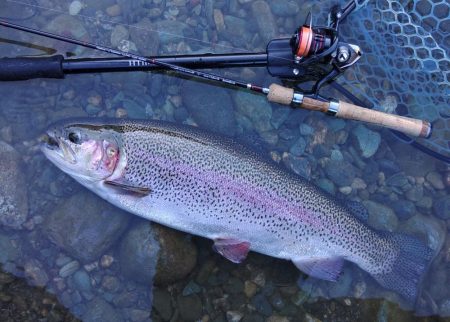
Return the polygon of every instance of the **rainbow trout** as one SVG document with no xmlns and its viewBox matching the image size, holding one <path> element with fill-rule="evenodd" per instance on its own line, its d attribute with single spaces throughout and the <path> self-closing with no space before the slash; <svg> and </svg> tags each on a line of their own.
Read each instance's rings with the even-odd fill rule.
<svg viewBox="0 0 450 322">
<path fill-rule="evenodd" d="M 43 137 L 42 150 L 49 160 L 80 183 L 111 203 L 127 211 L 150 220 L 182 231 L 212 239 L 216 251 L 236 264 L 243 261 L 250 250 L 271 256 L 292 261 L 303 272 L 318 278 L 334 281 L 338 278 L 345 260 L 351 261 L 370 274 L 384 287 L 395 291 L 411 302 L 416 299 L 421 279 L 432 258 L 432 251 L 418 240 L 407 235 L 383 233 L 369 228 L 340 203 L 303 179 L 288 172 L 259 156 L 251 150 L 227 138 L 189 127 L 154 121 L 76 119 L 53 125 Z"/>
</svg>

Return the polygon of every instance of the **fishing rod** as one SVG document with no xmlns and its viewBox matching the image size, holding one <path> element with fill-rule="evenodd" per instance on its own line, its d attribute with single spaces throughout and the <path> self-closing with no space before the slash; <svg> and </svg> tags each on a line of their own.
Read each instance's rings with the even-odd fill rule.
<svg viewBox="0 0 450 322">
<path fill-rule="evenodd" d="M 320 87 L 338 77 L 347 68 L 353 65 L 361 57 L 361 52 L 358 46 L 340 42 L 338 35 L 339 23 L 356 8 L 356 2 L 352 0 L 343 9 L 334 11 L 329 27 L 313 27 L 311 13 L 309 17 L 309 23 L 299 27 L 294 36 L 289 39 L 274 39 L 267 46 L 267 67 L 270 73 L 286 79 L 295 79 L 299 77 L 316 81 L 311 91 L 299 91 L 276 84 L 272 84 L 268 88 L 185 67 L 173 61 L 181 58 L 173 57 L 169 58 L 151 57 L 146 57 L 123 51 L 23 26 L 0 19 L 0 25 L 38 35 L 133 59 L 127 64 L 143 69 L 157 67 L 174 71 L 181 74 L 242 88 L 266 95 L 270 102 L 318 111 L 341 118 L 361 121 L 385 127 L 413 136 L 428 138 L 431 134 L 432 128 L 429 122 L 368 109 L 342 101 L 338 101 L 326 99 L 319 94 Z M 102 64 L 123 63 L 123 60 L 97 60 L 65 61 L 60 55 L 44 58 L 21 58 L 13 62 L 14 58 L 3 58 L 0 74 L 4 71 L 11 73 L 12 69 L 16 68 L 23 77 L 28 72 L 28 78 L 32 74 L 44 77 L 63 77 L 65 71 L 75 71 L 76 64 Z M 318 68 L 316 67 L 325 60 L 329 62 L 326 67 Z M 44 64 L 48 64 L 52 68 L 43 70 Z M 257 55 L 260 60 L 265 56 Z M 79 73 L 84 68 L 78 68 Z M 207 57 L 200 57 L 197 61 Z M 237 56 L 242 59 L 242 54 Z"/>
</svg>

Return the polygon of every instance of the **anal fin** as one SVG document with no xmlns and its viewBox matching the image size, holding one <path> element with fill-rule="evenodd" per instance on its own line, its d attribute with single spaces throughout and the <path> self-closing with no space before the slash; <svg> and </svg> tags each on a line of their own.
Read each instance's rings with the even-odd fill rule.
<svg viewBox="0 0 450 322">
<path fill-rule="evenodd" d="M 229 260 L 235 263 L 241 263 L 246 257 L 249 251 L 250 247 L 250 242 L 242 241 L 234 239 L 229 239 L 223 238 L 225 239 L 215 239 L 213 247 L 215 251 L 216 251 L 223 256 Z"/>
<path fill-rule="evenodd" d="M 316 258 L 296 260 L 292 260 L 296 267 L 305 273 L 311 276 L 321 279 L 331 281 L 337 281 L 342 271 L 344 260 L 340 257 L 333 257 L 331 258 Z"/>
<path fill-rule="evenodd" d="M 119 179 L 115 179 L 117 180 L 108 181 L 108 180 L 104 181 L 104 184 L 119 190 L 124 193 L 133 194 L 143 197 L 149 195 L 151 191 L 151 189 L 147 187 L 142 186 L 138 186 L 125 180 Z"/>
</svg>

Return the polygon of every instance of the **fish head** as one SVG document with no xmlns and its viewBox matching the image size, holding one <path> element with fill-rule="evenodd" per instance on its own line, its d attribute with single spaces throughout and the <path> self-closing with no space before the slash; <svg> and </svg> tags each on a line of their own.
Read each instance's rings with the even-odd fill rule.
<svg viewBox="0 0 450 322">
<path fill-rule="evenodd" d="M 120 154 L 118 138 L 112 132 L 102 131 L 100 128 L 87 126 L 75 123 L 63 123 L 52 125 L 40 139 L 41 143 L 41 149 L 47 158 L 59 168 L 79 181 L 86 183 L 91 183 L 103 180 L 110 177 L 114 172 L 119 162 Z"/>
</svg>

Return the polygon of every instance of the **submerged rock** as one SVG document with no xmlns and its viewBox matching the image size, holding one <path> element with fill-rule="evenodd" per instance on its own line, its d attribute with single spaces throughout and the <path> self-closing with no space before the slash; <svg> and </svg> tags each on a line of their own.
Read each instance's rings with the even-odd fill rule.
<svg viewBox="0 0 450 322">
<path fill-rule="evenodd" d="M 393 210 L 385 205 L 373 201 L 367 200 L 362 202 L 363 203 L 369 214 L 368 222 L 371 227 L 379 230 L 392 232 L 396 230 L 398 226 L 398 220 Z"/>
<path fill-rule="evenodd" d="M 202 127 L 212 131 L 221 133 L 230 136 L 234 136 L 237 128 L 237 124 L 234 116 L 233 105 L 231 98 L 227 90 L 210 85 L 191 81 L 188 81 L 184 83 L 181 91 L 184 104 L 197 123 Z"/>
<path fill-rule="evenodd" d="M 21 158 L 18 152 L 11 146 L 4 142 L 0 141 L 0 224 L 4 225 L 11 228 L 20 229 L 22 224 L 26 221 L 28 214 L 28 203 L 27 184 L 21 164 Z"/>
<path fill-rule="evenodd" d="M 42 227 L 43 232 L 48 236 L 50 240 L 69 254 L 74 257 L 85 263 L 93 261 L 102 255 L 121 235 L 126 228 L 130 217 L 127 213 L 113 206 L 90 192 L 84 191 L 70 198 L 55 208 L 55 209 L 45 220 Z"/>
<path fill-rule="evenodd" d="M 447 195 L 444 196 L 436 200 L 433 205 L 434 214 L 439 218 L 445 220 L 446 220 L 450 219 L 450 197 Z"/>
<path fill-rule="evenodd" d="M 261 96 L 255 95 L 253 93 L 241 91 L 237 91 L 237 92 L 233 97 L 236 107 L 237 111 L 251 120 L 253 126 L 259 134 L 260 133 L 272 130 L 271 120 L 272 116 L 272 110 L 271 106 L 268 102 L 265 97 Z"/>
<path fill-rule="evenodd" d="M 116 309 L 111 305 L 102 299 L 100 298 L 95 298 L 88 303 L 86 312 L 83 315 L 83 321 L 88 322 L 98 322 L 102 321 L 115 322 L 122 322 L 124 319 Z"/>
<path fill-rule="evenodd" d="M 369 158 L 373 156 L 377 151 L 379 147 L 381 140 L 380 134 L 376 132 L 372 131 L 363 125 L 359 124 L 353 131 L 353 133 L 356 139 L 358 147 L 361 152 L 361 155 L 365 158 Z"/>
<path fill-rule="evenodd" d="M 277 30 L 278 30 L 276 23 L 275 18 L 272 13 L 270 7 L 266 1 L 258 0 L 253 2 L 251 7 L 252 9 L 253 16 L 256 21 L 257 27 L 258 25 L 259 34 L 262 39 L 262 43 L 267 43 L 274 38 L 278 34 Z"/>
<path fill-rule="evenodd" d="M 148 56 L 152 56 L 158 53 L 160 38 L 160 34 L 155 30 L 158 30 L 157 27 L 153 26 L 149 19 L 145 18 L 139 22 L 133 25 L 130 29 L 130 36 L 133 41 L 136 45 L 140 53 Z"/>
<path fill-rule="evenodd" d="M 152 225 L 146 221 L 139 221 L 136 225 L 131 228 L 121 242 L 119 253 L 121 267 L 123 274 L 135 281 L 151 285 L 154 282 L 159 285 L 172 283 L 181 279 L 191 272 L 195 265 L 197 256 L 197 251 L 193 243 L 188 240 L 186 235 L 180 232 L 154 224 Z"/>
<path fill-rule="evenodd" d="M 357 175 L 357 170 L 352 164 L 347 161 L 329 160 L 331 161 L 326 164 L 325 171 L 328 177 L 331 181 L 339 186 L 350 186 L 354 180 Z"/>
</svg>

